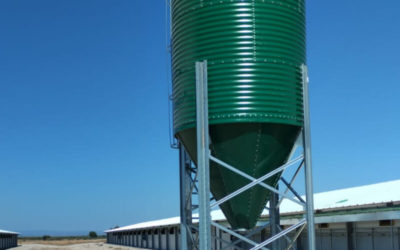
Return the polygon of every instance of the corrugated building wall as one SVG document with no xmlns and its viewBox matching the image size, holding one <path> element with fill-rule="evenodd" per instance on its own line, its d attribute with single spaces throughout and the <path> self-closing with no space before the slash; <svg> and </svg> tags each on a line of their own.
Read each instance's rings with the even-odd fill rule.
<svg viewBox="0 0 400 250">
<path fill-rule="evenodd" d="M 381 183 L 315 194 L 315 205 L 316 239 L 317 249 L 324 250 L 400 250 L 400 191 L 400 180 Z M 173 250 L 180 249 L 180 230 L 179 217 L 143 223 L 107 230 L 107 243 L 153 249 Z M 249 249 L 250 246 L 242 243 L 234 247 L 229 245 L 238 240 L 217 228 L 212 228 L 212 249 L 218 250 L 227 249 Z M 281 225 L 282 229 L 286 228 L 300 220 L 303 216 L 297 207 L 284 201 L 281 207 Z M 291 249 L 304 250 L 308 249 L 307 242 L 307 232 L 304 230 Z M 268 227 L 252 236 L 252 240 L 260 242 L 268 238 L 269 232 Z M 226 221 L 221 211 L 212 211 L 212 220 L 226 225 Z M 284 237 L 279 242 L 279 249 L 286 249 L 288 242 Z M 268 220 L 268 215 L 265 210 L 261 219 L 264 222 Z"/>
<path fill-rule="evenodd" d="M 382 221 L 351 222 L 345 223 L 323 223 L 317 225 L 316 234 L 317 242 L 316 240 L 317 249 L 324 250 L 400 250 L 400 220 L 383 220 L 384 225 L 380 225 Z M 137 247 L 143 248 L 169 250 L 181 249 L 179 240 L 180 238 L 179 225 L 172 227 L 165 227 L 107 233 L 107 243 L 112 244 Z M 213 237 L 221 237 L 225 242 L 214 239 L 212 242 L 212 249 L 218 250 L 227 249 L 236 249 L 228 246 L 237 239 L 218 229 L 212 228 Z M 305 230 L 301 235 L 291 249 L 304 250 L 308 249 L 306 236 L 307 232 Z M 268 230 L 264 230 L 253 236 L 251 240 L 260 241 L 268 236 Z M 279 243 L 279 249 L 283 250 L 287 248 L 289 243 L 285 239 L 281 239 Z M 251 245 L 243 244 L 235 245 L 240 249 L 249 249 Z"/>
<path fill-rule="evenodd" d="M 18 233 L 8 231 L 0 230 L 0 249 L 6 249 L 16 247 L 18 246 Z"/>
</svg>

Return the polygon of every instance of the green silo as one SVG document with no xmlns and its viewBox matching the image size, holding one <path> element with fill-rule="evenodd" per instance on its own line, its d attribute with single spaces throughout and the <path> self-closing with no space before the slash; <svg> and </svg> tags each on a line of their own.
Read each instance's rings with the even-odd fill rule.
<svg viewBox="0 0 400 250">
<path fill-rule="evenodd" d="M 304 0 L 172 0 L 172 61 L 174 120 L 174 134 L 185 147 L 192 159 L 196 161 L 196 127 L 195 76 L 195 62 L 204 60 L 208 61 L 208 81 L 210 148 L 212 155 L 254 177 L 258 178 L 286 162 L 303 123 L 303 106 L 301 64 L 305 64 L 305 12 Z M 268 190 L 257 186 L 220 205 L 222 210 L 233 228 L 253 228 L 271 194 Z M 250 182 L 211 161 L 210 172 L 211 192 L 217 200 Z M 276 186 L 278 177 L 269 179 L 265 183 Z"/>
</svg>

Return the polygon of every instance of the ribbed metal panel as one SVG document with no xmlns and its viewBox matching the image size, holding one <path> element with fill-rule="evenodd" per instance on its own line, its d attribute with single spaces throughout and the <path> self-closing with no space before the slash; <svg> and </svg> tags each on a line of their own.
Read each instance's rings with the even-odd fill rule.
<svg viewBox="0 0 400 250">
<path fill-rule="evenodd" d="M 194 62 L 201 60 L 208 59 L 209 111 L 210 124 L 245 122 L 277 123 L 301 126 L 303 117 L 301 72 L 300 65 L 305 62 L 305 24 L 304 1 L 300 0 L 272 1 L 266 0 L 172 0 L 172 49 L 174 116 L 174 128 L 176 133 L 182 130 L 195 127 L 195 81 Z"/>
<path fill-rule="evenodd" d="M 304 0 L 172 0 L 172 60 L 173 82 L 174 120 L 175 134 L 196 164 L 197 159 L 195 126 L 196 122 L 195 97 L 195 62 L 205 60 L 208 64 L 208 93 L 210 148 L 212 155 L 248 174 L 257 178 L 283 164 L 287 159 L 303 123 L 303 109 L 301 65 L 305 63 L 305 25 Z M 270 191 L 258 186 L 246 191 L 220 206 L 232 228 L 253 228 L 270 195 Z M 248 180 L 231 172 L 212 162 L 210 168 L 210 188 L 214 198 L 218 200 L 247 184 Z M 277 184 L 279 174 L 265 181 L 272 186 Z"/>
</svg>

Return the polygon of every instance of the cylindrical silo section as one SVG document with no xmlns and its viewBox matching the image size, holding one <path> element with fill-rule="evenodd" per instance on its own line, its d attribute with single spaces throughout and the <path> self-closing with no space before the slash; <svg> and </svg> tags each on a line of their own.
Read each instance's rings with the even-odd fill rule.
<svg viewBox="0 0 400 250">
<path fill-rule="evenodd" d="M 185 147 L 192 159 L 196 161 L 196 139 L 195 128 L 196 124 L 195 77 L 195 62 L 204 60 L 208 61 L 208 96 L 211 151 L 214 156 L 257 178 L 286 162 L 303 122 L 302 72 L 301 65 L 305 63 L 305 17 L 303 0 L 270 1 L 264 0 L 172 0 L 172 61 L 174 120 L 174 129 L 175 135 Z M 253 228 L 271 193 L 260 187 L 254 187 L 220 206 L 233 228 Z M 210 168 L 211 191 L 216 199 L 221 198 L 249 181 L 213 163 Z M 268 184 L 275 185 L 279 176 L 268 180 Z"/>
</svg>

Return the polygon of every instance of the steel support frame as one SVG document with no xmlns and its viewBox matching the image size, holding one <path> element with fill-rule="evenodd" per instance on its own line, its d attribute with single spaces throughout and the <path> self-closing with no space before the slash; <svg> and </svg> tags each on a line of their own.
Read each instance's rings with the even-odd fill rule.
<svg viewBox="0 0 400 250">
<path fill-rule="evenodd" d="M 211 155 L 209 148 L 208 114 L 207 61 L 196 62 L 196 87 L 197 149 L 198 163 L 197 168 L 193 168 L 191 162 L 182 144 L 180 147 L 180 166 L 181 188 L 181 249 L 211 249 L 211 225 L 239 239 L 229 245 L 235 247 L 240 242 L 245 242 L 253 246 L 251 250 L 262 249 L 267 249 L 266 246 L 276 241 L 282 237 L 286 238 L 289 243 L 287 250 L 291 248 L 303 229 L 307 227 L 307 234 L 309 250 L 315 250 L 315 235 L 314 218 L 312 172 L 309 105 L 308 86 L 308 73 L 306 65 L 301 65 L 303 85 L 303 96 L 304 122 L 301 134 L 303 154 L 261 177 L 257 179 L 218 159 Z M 211 210 L 256 185 L 259 185 L 278 195 L 275 211 L 277 211 L 284 197 L 302 206 L 305 211 L 305 217 L 297 223 L 283 230 L 277 225 L 277 221 L 269 224 L 277 227 L 277 231 L 270 237 L 262 242 L 255 242 L 249 238 L 253 233 L 244 236 L 218 223 L 211 221 Z M 219 200 L 211 203 L 210 198 L 209 161 L 213 161 L 224 167 L 249 180 L 248 184 Z M 282 178 L 281 179 L 287 189 L 283 192 L 263 182 L 267 179 L 283 171 L 297 162 L 301 162 L 289 182 Z M 299 196 L 292 186 L 300 171 L 304 167 L 305 178 L 306 202 Z M 198 207 L 199 219 L 199 225 L 197 228 L 193 223 L 192 213 Z M 193 194 L 198 194 L 198 206 L 192 204 L 192 198 Z M 297 229 L 294 238 L 290 240 L 288 234 Z M 215 236 L 217 240 L 226 244 L 225 240 Z M 192 234 L 193 228 L 197 232 L 197 236 Z M 287 194 L 289 190 L 296 198 Z"/>
<path fill-rule="evenodd" d="M 309 105 L 309 84 L 308 69 L 306 65 L 302 64 L 301 67 L 302 72 L 303 94 L 304 123 L 302 132 L 303 140 L 303 148 L 305 171 L 306 202 L 306 217 L 307 221 L 308 241 L 308 245 L 310 250 L 315 250 L 316 248 L 315 230 L 314 215 L 314 207 L 313 190 L 312 167 L 311 144 L 310 116 Z"/>
<path fill-rule="evenodd" d="M 180 216 L 181 220 L 180 227 L 180 244 L 182 250 L 188 250 L 193 249 L 193 246 L 197 244 L 192 234 L 193 220 L 192 213 L 193 215 L 194 208 L 192 196 L 196 188 L 197 191 L 196 182 L 197 176 L 196 169 L 192 168 L 192 163 L 182 144 L 179 144 L 180 180 Z"/>
<path fill-rule="evenodd" d="M 196 119 L 197 125 L 196 129 L 197 135 L 197 157 L 199 200 L 199 249 L 211 249 L 211 238 L 210 191 L 209 166 L 210 159 L 209 140 L 208 108 L 208 96 L 207 61 L 196 62 L 195 66 L 196 70 Z"/>
</svg>

